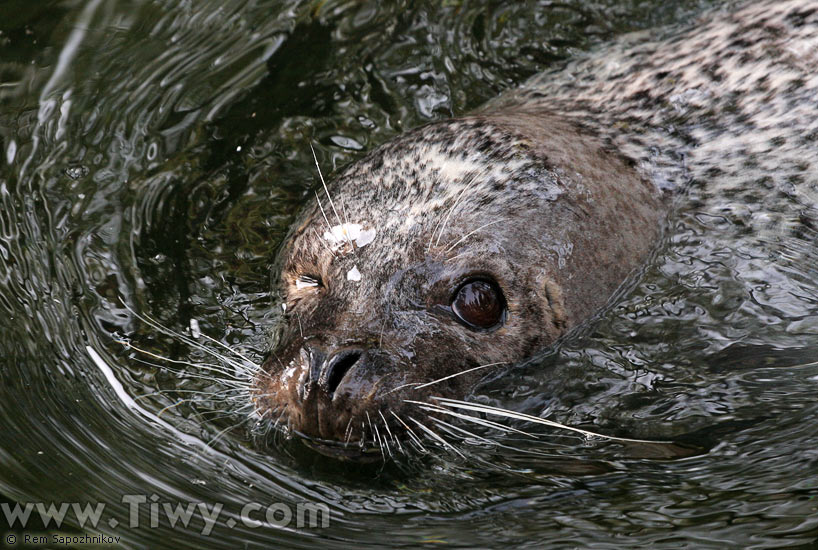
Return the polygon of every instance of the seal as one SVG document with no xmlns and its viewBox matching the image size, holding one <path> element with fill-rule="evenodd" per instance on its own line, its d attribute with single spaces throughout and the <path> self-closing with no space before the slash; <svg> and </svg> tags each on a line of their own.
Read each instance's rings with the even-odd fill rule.
<svg viewBox="0 0 818 550">
<path fill-rule="evenodd" d="M 747 206 L 755 195 L 773 192 L 804 192 L 804 200 L 818 203 L 816 144 L 818 122 L 818 8 L 803 0 L 753 3 L 733 13 L 717 13 L 688 30 L 631 36 L 558 72 L 539 75 L 517 89 L 501 95 L 471 115 L 421 126 L 379 147 L 341 171 L 299 215 L 277 257 L 274 270 L 284 312 L 272 350 L 254 379 L 253 396 L 257 415 L 304 437 L 326 454 L 350 457 L 399 434 L 432 433 L 418 404 L 439 396 L 463 398 L 488 370 L 524 361 L 597 312 L 657 245 L 671 201 L 680 189 L 694 188 L 703 210 L 744 217 L 750 231 L 782 231 L 798 221 L 784 212 L 739 212 L 729 199 L 740 195 Z"/>
</svg>

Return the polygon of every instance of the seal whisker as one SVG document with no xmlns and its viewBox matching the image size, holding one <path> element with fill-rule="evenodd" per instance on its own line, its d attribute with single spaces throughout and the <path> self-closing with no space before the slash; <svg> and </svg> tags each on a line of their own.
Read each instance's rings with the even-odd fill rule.
<svg viewBox="0 0 818 550">
<path fill-rule="evenodd" d="M 415 387 L 421 383 L 413 382 L 411 383 L 406 383 L 396 387 L 390 390 L 383 395 L 389 395 L 396 392 L 408 387 Z"/>
<path fill-rule="evenodd" d="M 481 404 L 473 403 L 442 397 L 433 396 L 432 398 L 445 406 L 486 413 L 511 419 L 528 421 L 546 426 L 575 432 L 590 437 L 594 437 L 617 441 L 635 443 L 658 444 L 669 444 L 669 441 L 657 441 L 627 438 L 623 438 L 601 434 L 587 430 L 566 425 L 527 414 Z"/>
<path fill-rule="evenodd" d="M 402 420 L 395 412 L 390 410 L 389 411 L 407 431 L 407 433 L 410 438 L 415 444 L 419 449 L 422 453 L 428 453 L 427 449 L 423 445 L 419 438 L 407 423 Z"/>
<path fill-rule="evenodd" d="M 359 443 L 362 448 L 365 447 L 367 438 L 366 427 L 365 423 L 362 419 L 361 424 L 361 436 L 359 442 Z"/>
<path fill-rule="evenodd" d="M 143 355 L 168 363 L 186 366 L 213 372 L 225 376 L 232 378 L 232 380 L 226 382 L 243 382 L 250 383 L 250 376 L 252 373 L 249 369 L 239 368 L 227 357 L 217 353 L 209 354 L 235 368 L 231 370 L 224 365 L 209 363 L 198 363 L 186 360 L 174 359 L 140 348 L 125 340 L 115 340 L 115 342 L 121 344 L 127 349 L 133 350 Z M 134 358 L 135 361 L 158 368 L 168 368 L 144 359 Z M 192 374 L 180 369 L 174 371 L 192 376 Z"/>
<path fill-rule="evenodd" d="M 345 445 L 349 445 L 351 434 L 352 420 L 354 419 L 350 418 L 347 424 L 347 426 L 345 430 L 345 437 L 344 441 Z"/>
<path fill-rule="evenodd" d="M 258 414 L 258 409 L 253 409 L 257 416 L 256 420 L 259 422 L 263 421 L 267 416 L 271 416 L 281 408 L 279 406 L 275 406 L 266 410 L 262 414 Z"/>
<path fill-rule="evenodd" d="M 381 329 L 379 333 L 379 340 L 378 347 L 382 349 L 383 336 L 385 329 L 387 318 L 385 315 L 381 325 Z"/>
<path fill-rule="evenodd" d="M 152 397 L 159 396 L 171 397 L 171 394 L 190 394 L 199 395 L 210 398 L 219 399 L 230 394 L 241 394 L 241 397 L 234 395 L 237 398 L 244 398 L 244 388 L 229 387 L 221 390 L 208 391 L 191 389 L 176 389 L 160 390 L 139 395 L 134 397 L 135 401 Z M 229 400 L 231 397 L 224 397 L 225 400 Z M 192 399 L 187 400 L 192 402 Z"/>
<path fill-rule="evenodd" d="M 177 364 L 188 366 L 207 371 L 211 371 L 222 376 L 216 380 L 216 378 L 200 373 L 189 372 L 181 369 L 172 369 L 166 366 L 143 359 L 139 358 L 133 358 L 134 361 L 159 369 L 165 369 L 178 374 L 182 375 L 187 378 L 195 378 L 227 384 L 234 388 L 249 388 L 253 382 L 248 375 L 244 373 L 240 376 L 218 365 L 204 363 L 200 364 L 192 362 L 179 360 L 174 360 L 128 344 L 128 348 L 162 361 Z"/>
<path fill-rule="evenodd" d="M 355 248 L 349 235 L 347 230 L 348 228 L 348 224 L 346 225 L 342 222 L 340 216 L 339 216 L 323 176 L 312 144 L 310 142 L 310 146 L 319 177 L 337 221 L 347 239 L 348 242 L 353 252 L 355 252 Z M 332 228 L 329 229 L 330 233 L 332 233 Z"/>
<path fill-rule="evenodd" d="M 515 452 L 539 456 L 549 456 L 538 450 L 527 449 L 519 447 L 507 445 L 491 439 L 480 436 L 462 428 L 446 422 L 441 419 L 432 417 L 431 420 L 439 424 L 443 425 L 447 428 L 454 431 L 459 432 L 467 436 L 478 440 L 488 445 L 499 448 L 510 450 Z"/>
<path fill-rule="evenodd" d="M 228 432 L 234 429 L 242 424 L 240 421 L 239 423 L 229 426 L 220 431 L 210 440 L 206 444 L 206 446 L 211 447 L 216 443 L 218 439 L 219 439 Z"/>
<path fill-rule="evenodd" d="M 417 405 L 422 409 L 432 412 L 436 412 L 449 415 L 458 418 L 483 426 L 492 428 L 504 432 L 513 432 L 533 438 L 537 438 L 537 435 L 492 421 L 485 419 L 479 418 L 466 414 L 460 413 L 431 404 L 422 402 L 406 400 L 406 401 Z"/>
<path fill-rule="evenodd" d="M 508 362 L 497 362 L 470 368 L 465 370 L 430 382 L 422 383 L 408 383 L 400 385 L 385 393 L 387 395 L 408 387 L 411 387 L 415 389 L 420 389 L 464 374 L 485 368 L 504 364 L 508 364 Z"/>
<path fill-rule="evenodd" d="M 182 399 L 161 409 L 157 412 L 157 416 L 160 416 L 165 412 L 169 410 L 177 407 L 184 403 L 193 401 L 190 399 Z"/>
<path fill-rule="evenodd" d="M 270 430 L 270 422 L 265 419 L 278 411 L 279 407 L 277 406 L 265 410 L 262 414 L 258 414 L 258 408 L 254 407 L 250 414 L 251 417 L 255 416 L 253 424 L 250 429 L 250 433 L 252 437 L 266 437 Z"/>
<path fill-rule="evenodd" d="M 275 421 L 272 425 L 272 429 L 273 429 L 277 428 L 280 423 L 286 412 L 286 409 L 282 409 Z"/>
<path fill-rule="evenodd" d="M 372 433 L 373 440 L 373 444 L 377 445 L 381 453 L 384 460 L 385 460 L 384 446 L 381 440 L 381 437 L 377 427 L 372 425 L 370 414 L 369 416 L 369 411 L 366 411 L 366 416 L 370 429 Z"/>
<path fill-rule="evenodd" d="M 345 202 L 342 198 L 340 202 L 343 215 L 344 219 L 344 223 L 345 223 L 347 227 L 350 227 L 350 223 L 349 220 L 345 206 Z"/>
<path fill-rule="evenodd" d="M 474 185 L 477 180 L 474 174 L 471 174 L 469 180 L 461 190 L 441 224 L 437 239 L 434 246 L 438 246 L 446 226 L 450 217 L 460 203 L 461 200 L 465 193 Z M 431 241 L 434 237 L 434 233 L 438 230 L 436 228 L 432 235 L 427 251 L 430 251 L 432 246 Z"/>
<path fill-rule="evenodd" d="M 204 333 L 201 333 L 200 336 L 205 339 L 211 342 L 218 347 L 225 349 L 231 353 L 244 360 L 246 363 L 257 367 L 257 365 L 252 359 L 240 352 L 233 349 L 220 341 L 217 340 Z"/>
<path fill-rule="evenodd" d="M 474 438 L 494 448 L 498 448 L 508 450 L 517 453 L 548 458 L 554 458 L 553 454 L 545 453 L 539 450 L 527 449 L 500 443 L 495 440 L 490 439 L 479 436 L 452 424 L 446 422 L 438 418 L 432 418 L 439 428 L 444 430 L 453 435 L 465 434 L 468 437 Z M 495 461 L 487 461 L 478 456 L 471 457 L 491 469 L 497 469 L 504 472 L 515 473 L 514 469 L 507 466 L 500 465 Z M 454 434 L 452 432 L 458 432 Z"/>
<path fill-rule="evenodd" d="M 313 226 L 311 228 L 316 237 L 327 249 L 334 258 L 336 256 L 335 252 L 329 245 L 326 241 L 318 232 Z M 328 224 L 328 231 L 331 232 L 331 228 Z M 327 222 L 329 224 L 328 220 L 326 220 L 326 216 L 324 214 L 324 218 Z M 319 206 L 320 208 L 320 201 Z M 323 207 L 322 212 L 323 214 Z"/>
<path fill-rule="evenodd" d="M 417 420 L 413 417 L 409 416 L 409 420 L 413 421 L 417 426 L 433 439 L 441 443 L 444 447 L 449 449 L 465 460 L 465 456 L 458 449 L 446 441 L 441 437 L 433 431 Z"/>
<path fill-rule="evenodd" d="M 377 437 L 382 456 L 384 460 L 386 459 L 384 451 L 385 450 L 387 455 L 388 453 L 391 458 L 392 457 L 392 453 L 387 440 L 381 437 L 380 432 L 376 424 L 373 428 Z"/>
<path fill-rule="evenodd" d="M 231 380 L 222 375 L 218 378 L 210 375 L 171 369 L 165 366 L 136 358 L 133 360 L 160 370 L 166 370 L 175 374 L 184 379 L 205 381 L 212 384 L 214 383 L 227 386 L 226 391 L 230 391 L 237 392 L 249 390 L 252 386 L 252 380 Z M 180 390 L 168 390 L 171 391 L 182 391 Z M 191 391 L 200 391 L 198 390 L 188 390 Z"/>
<path fill-rule="evenodd" d="M 302 339 L 304 339 L 304 337 L 302 325 L 300 315 L 297 311 L 296 313 L 296 317 L 298 321 L 299 333 Z"/>
<path fill-rule="evenodd" d="M 186 366 L 214 373 L 230 378 L 226 380 L 223 378 L 219 380 L 226 383 L 239 384 L 250 384 L 249 373 L 242 372 L 236 373 L 235 370 L 231 370 L 222 365 L 210 363 L 198 363 L 191 361 L 181 360 L 177 360 L 145 350 L 136 346 L 126 343 L 126 348 L 131 349 L 139 353 L 167 363 Z M 172 369 L 166 366 L 146 360 L 147 359 L 134 358 L 135 361 L 162 369 L 162 368 L 188 376 L 192 376 L 194 374 L 181 369 Z M 214 378 L 208 378 L 201 375 L 204 378 L 212 380 Z"/>
<path fill-rule="evenodd" d="M 445 249 L 444 254 L 450 251 L 470 236 L 487 227 L 495 224 L 505 220 L 495 220 L 490 222 L 489 222 L 468 233 L 462 237 Z"/>
<path fill-rule="evenodd" d="M 199 420 L 213 422 L 228 418 L 235 419 L 239 414 L 239 410 L 226 412 L 218 411 L 203 411 L 192 415 L 192 418 Z M 243 418 L 236 423 L 233 427 L 243 424 L 247 420 Z"/>
<path fill-rule="evenodd" d="M 462 428 L 458 427 L 439 418 L 432 417 L 429 419 L 440 425 L 444 426 L 448 429 L 452 431 L 460 432 L 468 437 L 478 440 L 490 445 L 495 446 L 504 446 L 497 443 L 496 441 L 480 436 Z"/>
<path fill-rule="evenodd" d="M 247 372 L 251 374 L 257 370 L 258 365 L 253 364 L 251 368 L 230 358 L 219 353 L 213 349 L 203 345 L 191 338 L 164 326 L 147 316 L 142 315 L 131 309 L 128 305 L 123 303 L 124 307 L 136 317 L 150 326 L 163 333 L 179 340 L 195 349 L 197 349 L 226 362 L 241 372 Z M 235 353 L 232 349 L 222 344 L 222 346 L 232 353 Z"/>
<path fill-rule="evenodd" d="M 436 418 L 430 418 L 430 420 L 436 424 L 436 429 L 441 436 L 441 437 L 446 436 L 453 441 L 448 442 L 453 446 L 458 445 L 461 449 L 465 450 L 463 443 L 465 439 L 462 434 L 450 429 L 444 421 Z"/>
<path fill-rule="evenodd" d="M 381 410 L 378 410 L 378 413 L 383 421 L 385 430 L 389 436 L 401 452 L 403 451 L 402 447 L 398 439 L 393 435 L 386 419 Z"/>
<path fill-rule="evenodd" d="M 503 362 L 498 362 L 486 364 L 471 368 L 465 370 L 460 372 L 437 379 L 430 382 L 425 383 L 415 386 L 414 390 L 415 389 L 421 389 L 455 377 L 459 376 L 482 369 L 494 366 L 509 364 L 505 361 L 501 361 Z"/>
<path fill-rule="evenodd" d="M 327 231 L 332 235 L 332 226 L 328 220 L 326 213 L 323 207 L 318 194 L 316 190 L 314 193 L 316 198 L 317 203 L 321 212 L 323 218 L 327 225 Z M 325 241 L 326 246 L 331 249 L 330 250 L 333 256 L 336 256 L 335 252 L 334 252 Z M 324 241 L 323 237 L 320 238 Z"/>
<path fill-rule="evenodd" d="M 461 253 L 447 258 L 443 260 L 444 263 L 447 262 L 451 261 L 458 258 L 466 255 L 466 253 Z"/>
</svg>

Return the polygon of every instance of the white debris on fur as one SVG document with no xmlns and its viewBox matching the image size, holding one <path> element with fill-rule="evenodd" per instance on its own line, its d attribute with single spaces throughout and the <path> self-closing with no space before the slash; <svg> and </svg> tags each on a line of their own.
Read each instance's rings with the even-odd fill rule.
<svg viewBox="0 0 818 550">
<path fill-rule="evenodd" d="M 328 242 L 333 251 L 337 250 L 350 242 L 359 248 L 363 247 L 371 243 L 374 239 L 376 235 L 376 231 L 374 228 L 365 230 L 361 224 L 349 224 L 348 223 L 332 226 L 329 231 L 325 231 L 323 236 Z"/>
</svg>

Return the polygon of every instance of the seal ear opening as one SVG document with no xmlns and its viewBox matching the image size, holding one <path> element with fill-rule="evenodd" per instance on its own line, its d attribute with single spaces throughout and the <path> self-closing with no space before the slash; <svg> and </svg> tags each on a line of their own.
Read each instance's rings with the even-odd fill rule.
<svg viewBox="0 0 818 550">
<path fill-rule="evenodd" d="M 560 287 L 550 279 L 545 278 L 543 288 L 548 307 L 551 312 L 551 322 L 560 335 L 568 329 L 567 324 L 566 313 L 564 305 L 564 301 Z"/>
</svg>

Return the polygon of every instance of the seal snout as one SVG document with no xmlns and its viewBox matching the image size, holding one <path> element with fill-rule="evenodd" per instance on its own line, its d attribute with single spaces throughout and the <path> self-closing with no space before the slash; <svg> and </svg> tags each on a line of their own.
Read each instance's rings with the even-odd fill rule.
<svg viewBox="0 0 818 550">
<path fill-rule="evenodd" d="M 365 418 L 365 411 L 372 406 L 374 390 L 377 384 L 377 377 L 371 372 L 376 362 L 372 350 L 358 346 L 328 347 L 318 344 L 310 343 L 302 346 L 298 353 L 306 375 L 291 381 L 297 385 L 294 389 L 298 399 L 290 402 L 291 422 L 294 429 L 303 435 L 330 440 L 344 440 L 352 423 L 357 429 L 361 418 Z"/>
</svg>

